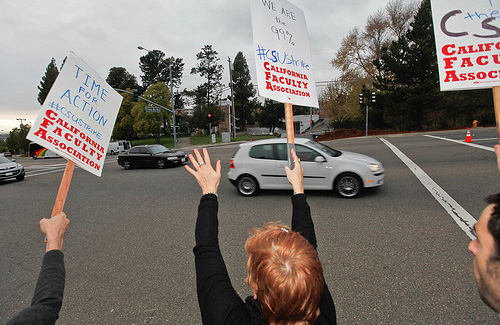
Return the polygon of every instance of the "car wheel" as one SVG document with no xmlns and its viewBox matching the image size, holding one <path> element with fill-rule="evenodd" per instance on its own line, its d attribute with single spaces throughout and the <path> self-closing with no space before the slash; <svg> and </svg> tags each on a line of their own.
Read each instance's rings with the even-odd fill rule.
<svg viewBox="0 0 500 325">
<path fill-rule="evenodd" d="M 356 174 L 350 173 L 345 173 L 338 176 L 335 182 L 335 189 L 340 196 L 346 198 L 352 198 L 356 196 L 360 193 L 362 188 L 362 184 L 360 178 Z"/>
<path fill-rule="evenodd" d="M 251 196 L 258 192 L 258 184 L 255 178 L 247 175 L 248 176 L 243 176 L 238 179 L 237 184 L 237 188 L 240 194 L 244 196 Z"/>
<path fill-rule="evenodd" d="M 165 168 L 165 161 L 163 159 L 159 159 L 157 162 L 157 165 L 159 169 L 161 169 Z"/>
<path fill-rule="evenodd" d="M 131 169 L 131 165 L 129 160 L 124 160 L 123 165 L 123 167 L 127 170 Z"/>
<path fill-rule="evenodd" d="M 19 181 L 20 181 L 24 180 L 25 176 L 25 174 L 23 174 L 18 176 L 15 178 Z"/>
</svg>

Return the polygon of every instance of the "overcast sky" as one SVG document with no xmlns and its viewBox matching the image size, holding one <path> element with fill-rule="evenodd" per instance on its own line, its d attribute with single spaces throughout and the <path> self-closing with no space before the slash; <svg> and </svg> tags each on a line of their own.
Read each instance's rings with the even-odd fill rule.
<svg viewBox="0 0 500 325">
<path fill-rule="evenodd" d="M 105 79 L 111 67 L 122 66 L 136 76 L 139 84 L 141 72 L 138 66 L 139 58 L 147 53 L 136 48 L 140 45 L 151 50 L 159 49 L 169 56 L 183 58 L 185 64 L 182 88 L 192 89 L 205 81 L 200 77 L 189 73 L 196 64 L 196 55 L 204 45 L 212 45 L 219 55 L 220 62 L 224 67 L 223 83 L 227 85 L 229 81 L 227 57 L 233 59 L 240 50 L 245 55 L 255 84 L 255 72 L 250 5 L 250 0 L 146 0 L 140 1 L 118 0 L 71 0 L 33 0 L 11 1 L 5 0 L 0 3 L 0 42 L 2 49 L 0 64 L 0 132 L 4 133 L 19 125 L 19 118 L 26 119 L 25 123 L 33 123 L 40 108 L 37 98 L 39 84 L 52 57 L 56 59 L 58 69 L 69 51 L 73 51 Z M 292 0 L 291 2 L 303 10 L 307 23 L 316 82 L 332 80 L 339 73 L 331 67 L 330 62 L 338 48 L 344 35 L 355 26 L 363 27 L 368 16 L 385 6 L 390 0 Z"/>
</svg>

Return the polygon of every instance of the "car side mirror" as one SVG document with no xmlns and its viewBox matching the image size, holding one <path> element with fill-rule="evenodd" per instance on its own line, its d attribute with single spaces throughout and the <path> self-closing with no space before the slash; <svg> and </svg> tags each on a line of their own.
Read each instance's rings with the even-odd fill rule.
<svg viewBox="0 0 500 325">
<path fill-rule="evenodd" d="M 315 157 L 314 160 L 314 161 L 319 163 L 326 162 L 326 160 L 323 156 L 319 155 Z"/>
</svg>

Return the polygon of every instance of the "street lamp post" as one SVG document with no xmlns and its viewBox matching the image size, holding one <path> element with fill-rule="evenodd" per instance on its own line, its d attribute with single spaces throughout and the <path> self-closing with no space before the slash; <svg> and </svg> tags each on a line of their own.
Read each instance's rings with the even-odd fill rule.
<svg viewBox="0 0 500 325">
<path fill-rule="evenodd" d="M 174 142 L 174 147 L 176 150 L 177 146 L 176 125 L 176 117 L 174 103 L 173 87 L 172 72 L 172 68 L 170 63 L 168 66 L 169 70 L 170 86 L 171 97 L 172 115 L 173 132 Z M 147 53 L 152 52 L 147 49 L 141 46 L 138 46 L 138 49 L 147 51 Z M 162 60 L 161 58 L 157 57 L 159 61 L 160 62 L 166 65 Z"/>
</svg>

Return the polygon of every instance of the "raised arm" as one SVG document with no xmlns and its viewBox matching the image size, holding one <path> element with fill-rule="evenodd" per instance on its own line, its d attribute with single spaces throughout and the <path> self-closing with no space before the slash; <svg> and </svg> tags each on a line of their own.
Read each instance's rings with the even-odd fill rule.
<svg viewBox="0 0 500 325">
<path fill-rule="evenodd" d="M 193 167 L 185 166 L 186 170 L 194 176 L 201 188 L 203 194 L 198 209 L 198 217 L 196 222 L 195 235 L 196 245 L 193 250 L 195 258 L 198 298 L 203 324 L 230 324 L 237 323 L 233 319 L 240 319 L 245 316 L 245 305 L 232 286 L 219 246 L 218 237 L 218 202 L 217 191 L 221 175 L 220 161 L 217 161 L 215 171 L 212 167 L 207 150 L 203 148 L 203 157 L 196 148 L 194 152 L 196 157 L 188 155 Z"/>
<path fill-rule="evenodd" d="M 314 229 L 314 225 L 311 216 L 310 208 L 307 202 L 303 186 L 303 169 L 297 156 L 294 149 L 291 150 L 294 163 L 294 168 L 285 167 L 287 178 L 293 189 L 292 203 L 293 207 L 292 216 L 292 230 L 300 233 L 304 237 L 316 248 L 317 244 Z"/>
<path fill-rule="evenodd" d="M 294 169 L 285 168 L 287 177 L 293 189 L 292 203 L 293 207 L 292 216 L 292 230 L 298 232 L 312 244 L 315 249 L 317 248 L 317 242 L 310 208 L 307 202 L 307 198 L 304 193 L 303 182 L 303 169 L 300 164 L 300 161 L 293 148 L 291 152 L 294 162 Z M 327 285 L 326 281 L 325 281 L 320 303 L 320 315 L 317 323 L 326 324 L 336 324 L 336 313 L 335 306 Z"/>
<path fill-rule="evenodd" d="M 26 308 L 14 316 L 7 324 L 54 324 L 58 318 L 62 304 L 65 282 L 65 277 L 64 256 L 62 252 L 63 239 L 70 221 L 63 212 L 51 218 L 40 220 L 40 228 L 47 238 L 46 252 L 44 256 L 41 269 L 36 286 L 32 302 L 30 307 Z"/>
</svg>

